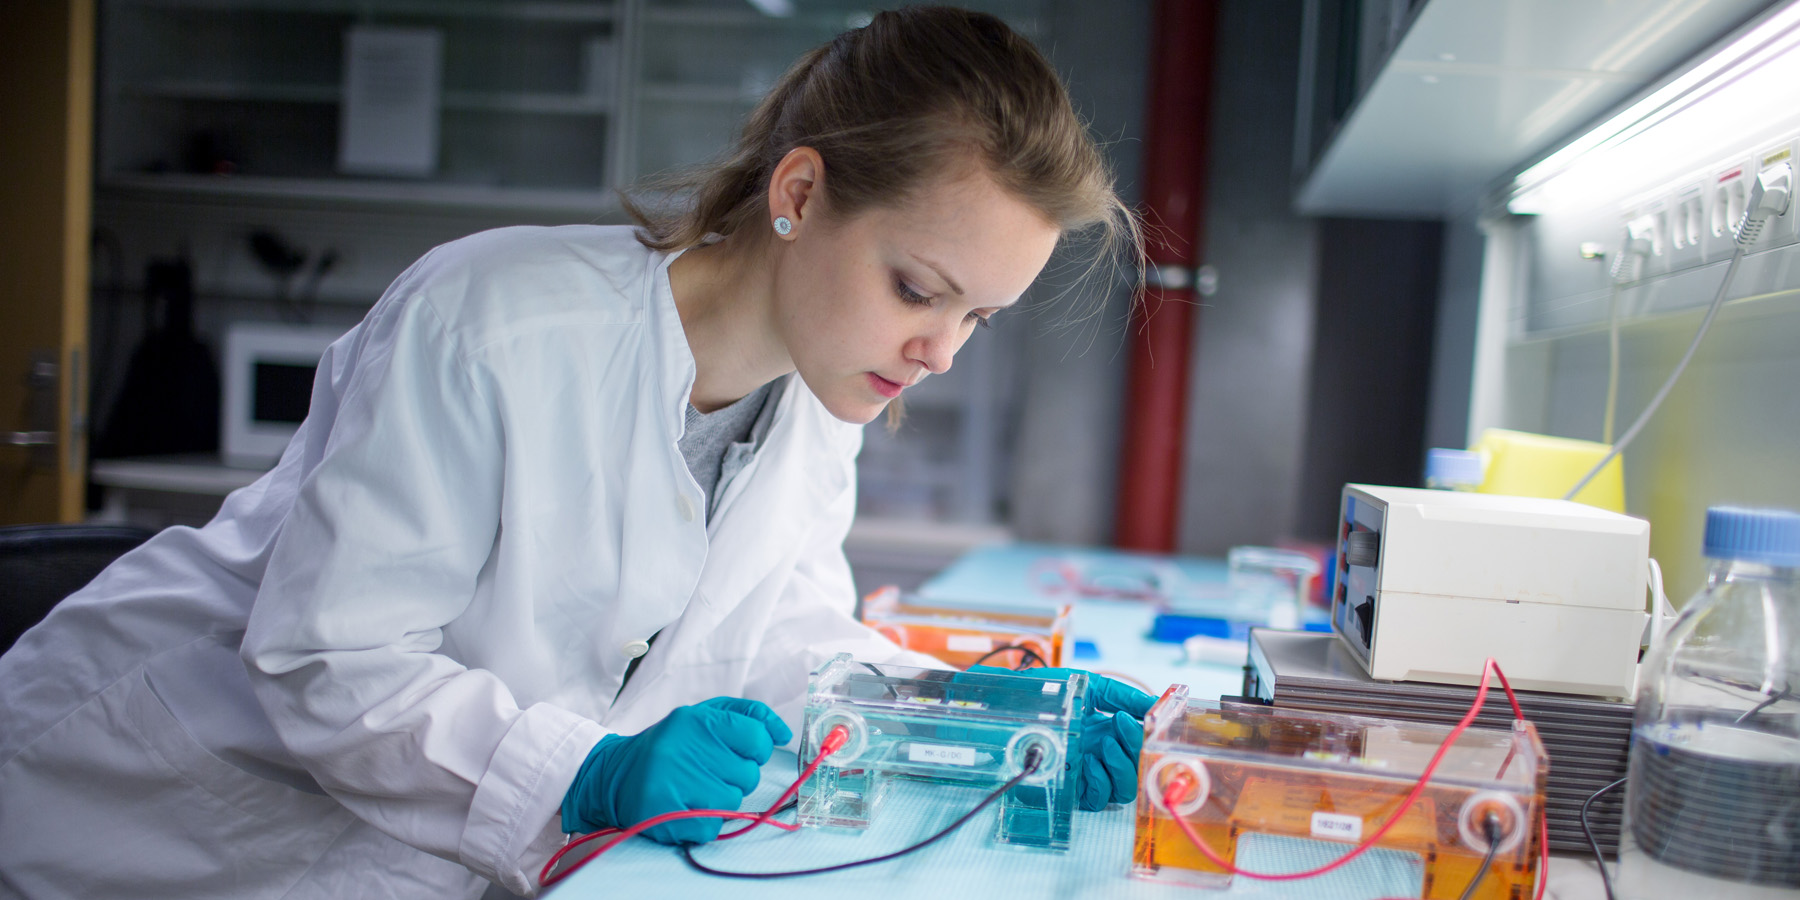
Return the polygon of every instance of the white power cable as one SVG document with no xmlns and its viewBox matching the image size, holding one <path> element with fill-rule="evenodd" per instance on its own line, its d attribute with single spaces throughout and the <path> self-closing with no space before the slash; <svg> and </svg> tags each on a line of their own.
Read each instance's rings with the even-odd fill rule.
<svg viewBox="0 0 1800 900">
<path fill-rule="evenodd" d="M 1615 458 L 1634 440 L 1657 410 L 1687 367 L 1721 307 L 1739 264 L 1750 246 L 1759 238 L 1768 219 L 1785 214 L 1789 205 L 1792 168 L 1786 161 L 1761 173 L 1752 187 L 1743 218 L 1736 229 L 1735 241 L 1736 247 L 1716 294 L 1689 346 L 1668 378 L 1632 425 L 1606 455 L 1565 494 L 1564 499 L 1573 499 Z"/>
<path fill-rule="evenodd" d="M 1667 626 L 1674 618 L 1664 587 L 1663 575 L 1658 562 L 1653 556 L 1648 559 L 1648 587 L 1651 594 L 1651 617 L 1647 624 L 1646 657 L 1654 652 L 1667 630 Z"/>
<path fill-rule="evenodd" d="M 1624 284 L 1638 279 L 1638 266 L 1653 250 L 1652 241 L 1635 232 L 1628 226 L 1625 240 L 1611 270 L 1611 286 L 1608 305 L 1609 335 L 1609 367 L 1605 409 L 1604 413 L 1602 443 L 1612 444 L 1615 431 L 1617 396 L 1620 377 L 1620 327 L 1619 301 Z"/>
</svg>

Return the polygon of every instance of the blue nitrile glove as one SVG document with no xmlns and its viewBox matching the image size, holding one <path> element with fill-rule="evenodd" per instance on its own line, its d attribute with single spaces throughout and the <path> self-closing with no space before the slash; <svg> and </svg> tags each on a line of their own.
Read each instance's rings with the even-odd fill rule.
<svg viewBox="0 0 1800 900">
<path fill-rule="evenodd" d="M 966 671 L 989 674 L 1018 674 L 1064 680 L 1072 673 L 1082 671 L 1088 679 L 1081 745 L 1081 761 L 1076 770 L 1078 799 L 1083 810 L 1101 810 L 1108 804 L 1129 802 L 1136 796 L 1138 760 L 1143 740 L 1141 719 L 1155 703 L 1155 697 L 1116 680 L 1082 670 L 1065 668 L 1035 668 L 1018 671 L 986 666 L 973 666 Z"/>
<path fill-rule="evenodd" d="M 1015 675 L 1027 675 L 1055 680 L 1065 680 L 1072 674 L 1079 672 L 1087 676 L 1086 712 L 1118 713 L 1123 712 L 1139 719 L 1146 715 L 1156 701 L 1155 697 L 1119 681 L 1086 670 L 1070 668 L 1032 668 L 1017 670 L 982 665 L 969 667 L 966 671 L 973 673 Z"/>
<path fill-rule="evenodd" d="M 720 697 L 675 709 L 659 722 L 635 736 L 607 735 L 590 752 L 566 794 L 562 806 L 563 829 L 570 833 L 590 832 L 608 827 L 626 827 L 663 813 L 688 809 L 736 810 L 760 781 L 760 766 L 768 761 L 775 747 L 792 739 L 791 731 L 767 704 L 742 698 Z M 696 818 L 666 822 L 642 833 L 661 843 L 700 843 L 716 839 L 724 822 L 720 818 Z"/>
<path fill-rule="evenodd" d="M 1084 716 L 1077 790 L 1079 804 L 1083 810 L 1103 810 L 1108 803 L 1127 803 L 1135 798 L 1138 788 L 1138 763 L 1143 740 L 1143 725 L 1127 713 L 1114 714 L 1094 712 Z"/>
</svg>

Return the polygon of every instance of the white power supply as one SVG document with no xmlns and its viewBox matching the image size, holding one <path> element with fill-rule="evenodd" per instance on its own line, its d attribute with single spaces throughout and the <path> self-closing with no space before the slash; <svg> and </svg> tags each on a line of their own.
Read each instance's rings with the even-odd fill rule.
<svg viewBox="0 0 1800 900">
<path fill-rule="evenodd" d="M 1640 642 L 1648 616 L 1645 610 L 1649 522 L 1572 501 L 1350 484 L 1342 492 L 1336 584 L 1332 600 L 1332 627 L 1374 679 L 1467 684 L 1478 683 L 1485 658 L 1494 657 L 1518 689 L 1626 698 L 1633 695 Z"/>
</svg>

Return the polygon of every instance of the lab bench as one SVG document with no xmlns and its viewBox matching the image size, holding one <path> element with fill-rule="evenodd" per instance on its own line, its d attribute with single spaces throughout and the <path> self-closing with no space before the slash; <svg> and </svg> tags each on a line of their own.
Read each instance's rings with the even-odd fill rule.
<svg viewBox="0 0 1800 900">
<path fill-rule="evenodd" d="M 571 900 L 640 894 L 661 897 L 791 898 L 795 896 L 884 897 L 1230 898 L 1243 897 L 1341 898 L 1347 900 L 1408 895 L 1404 867 L 1378 849 L 1323 877 L 1295 883 L 1237 879 L 1229 890 L 1211 891 L 1134 879 L 1128 874 L 1133 846 L 1135 805 L 1123 804 L 1092 812 L 1076 811 L 1070 850 L 1059 853 L 1014 848 L 994 842 L 995 812 L 992 806 L 938 842 L 896 860 L 832 873 L 780 879 L 723 879 L 688 868 L 677 849 L 635 838 L 611 850 L 551 889 L 549 897 Z M 987 792 L 972 787 L 902 781 L 895 784 L 863 834 L 806 828 L 792 834 L 766 827 L 737 839 L 694 848 L 696 860 L 724 871 L 765 872 L 813 868 L 887 854 L 926 838 L 979 804 Z M 1073 596 L 1071 638 L 1081 649 L 1067 665 L 1127 677 L 1158 691 L 1170 683 L 1187 684 L 1193 697 L 1240 693 L 1242 667 L 1182 663 L 1180 645 L 1146 640 L 1155 610 L 1144 600 Z M 1058 554 L 1085 555 L 1089 563 L 1133 561 L 1155 565 L 1165 578 L 1224 581 L 1227 567 L 1221 560 L 1151 557 L 1013 543 L 975 550 L 920 587 L 924 595 L 1029 599 L 1021 577 L 1043 572 L 1034 560 Z M 1554 900 L 1603 900 L 1603 888 L 1591 857 L 1552 854 L 1545 897 Z M 798 774 L 795 754 L 780 750 L 763 769 L 763 782 L 742 809 L 764 810 Z M 1325 858 L 1304 860 L 1270 847 L 1266 856 L 1243 853 L 1238 861 L 1249 870 L 1290 871 L 1335 859 L 1334 848 L 1314 846 Z"/>
<path fill-rule="evenodd" d="M 158 529 L 178 524 L 199 527 L 212 519 L 229 493 L 252 483 L 267 473 L 266 469 L 226 467 L 216 454 L 172 454 L 156 456 L 98 459 L 92 461 L 89 478 L 102 491 L 102 508 L 91 520 L 98 522 L 135 524 Z"/>
<path fill-rule="evenodd" d="M 1134 879 L 1128 875 L 1134 832 L 1134 805 L 1125 804 L 1094 812 L 1076 811 L 1070 850 L 1062 853 L 1019 849 L 996 843 L 993 806 L 936 843 L 896 860 L 832 873 L 780 879 L 724 879 L 689 869 L 677 849 L 636 837 L 607 852 L 553 887 L 546 896 L 559 900 L 629 896 L 672 898 L 730 896 L 736 900 L 790 900 L 798 895 L 872 899 L 889 897 L 1098 898 L 1330 898 L 1348 900 L 1406 895 L 1393 865 L 1372 852 L 1321 878 L 1296 883 L 1260 882 L 1239 878 L 1230 890 L 1216 892 Z M 734 872 L 767 872 L 811 868 L 882 855 L 908 846 L 945 827 L 981 801 L 984 790 L 954 785 L 903 782 L 895 784 L 866 832 L 859 834 L 810 829 L 789 833 L 766 827 L 736 839 L 695 847 L 693 856 L 707 867 Z M 1603 893 L 1591 859 L 1552 855 L 1546 900 L 1601 900 Z M 763 782 L 742 808 L 765 809 L 798 774 L 795 755 L 779 750 L 763 770 Z M 1281 870 L 1295 862 L 1242 856 L 1245 867 Z"/>
</svg>

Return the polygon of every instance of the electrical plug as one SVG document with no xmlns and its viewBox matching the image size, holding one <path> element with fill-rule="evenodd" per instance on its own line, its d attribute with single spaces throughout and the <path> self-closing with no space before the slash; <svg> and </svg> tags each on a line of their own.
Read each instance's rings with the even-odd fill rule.
<svg viewBox="0 0 1800 900">
<path fill-rule="evenodd" d="M 1739 248 L 1747 250 L 1758 240 L 1768 220 L 1786 214 L 1790 204 L 1792 184 L 1792 168 L 1789 162 L 1784 161 L 1761 172 L 1751 187 L 1744 214 L 1736 230 L 1735 241 Z"/>
<path fill-rule="evenodd" d="M 841 749 L 848 741 L 850 737 L 850 730 L 845 725 L 837 725 L 831 729 L 821 743 L 821 757 L 830 755 Z"/>
<path fill-rule="evenodd" d="M 1197 781 L 1188 770 L 1181 768 L 1173 768 L 1167 780 L 1167 784 L 1163 786 L 1164 808 L 1175 809 L 1189 802 L 1195 795 L 1199 786 Z"/>
<path fill-rule="evenodd" d="M 1044 759 L 1044 752 L 1041 747 L 1034 745 L 1027 748 L 1023 760 L 1023 775 L 1029 775 L 1034 773 L 1042 766 Z"/>
<path fill-rule="evenodd" d="M 1613 281 L 1619 285 L 1637 279 L 1638 263 L 1649 257 L 1653 250 L 1653 242 L 1648 235 L 1648 230 L 1634 223 L 1627 226 L 1626 238 L 1613 263 L 1610 274 Z"/>
</svg>

